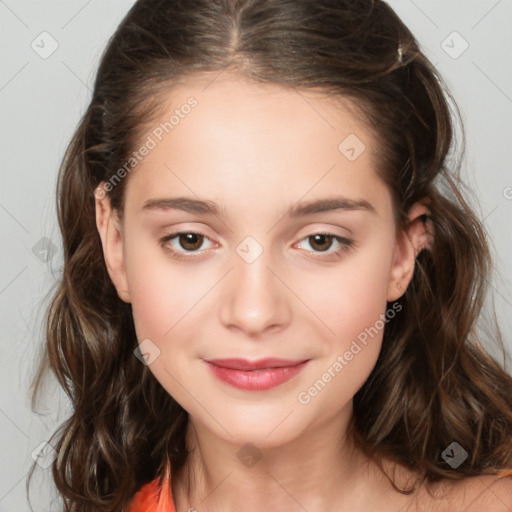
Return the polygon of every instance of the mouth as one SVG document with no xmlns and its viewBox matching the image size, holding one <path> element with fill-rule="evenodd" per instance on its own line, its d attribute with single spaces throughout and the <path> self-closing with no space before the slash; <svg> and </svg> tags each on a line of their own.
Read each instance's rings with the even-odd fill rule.
<svg viewBox="0 0 512 512">
<path fill-rule="evenodd" d="M 290 380 L 301 372 L 310 360 L 291 360 L 272 358 L 267 358 L 254 361 L 242 359 L 214 359 L 204 360 L 208 367 L 215 377 L 227 384 L 240 389 L 256 391 L 260 391 L 270 389 L 280 385 Z"/>
</svg>

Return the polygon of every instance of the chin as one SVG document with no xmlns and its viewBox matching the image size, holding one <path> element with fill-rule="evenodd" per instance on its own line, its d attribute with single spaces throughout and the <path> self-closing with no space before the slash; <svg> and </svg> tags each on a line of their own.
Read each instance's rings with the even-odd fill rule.
<svg viewBox="0 0 512 512">
<path fill-rule="evenodd" d="M 247 443 L 251 443 L 261 450 L 279 447 L 295 440 L 304 429 L 304 426 L 297 423 L 297 411 L 290 408 L 281 407 L 270 410 L 253 407 L 241 412 L 239 408 L 233 409 L 233 414 L 226 414 L 225 409 L 222 417 L 217 417 L 218 423 L 207 417 L 207 424 L 201 422 L 203 427 L 225 442 L 241 447 Z"/>
</svg>

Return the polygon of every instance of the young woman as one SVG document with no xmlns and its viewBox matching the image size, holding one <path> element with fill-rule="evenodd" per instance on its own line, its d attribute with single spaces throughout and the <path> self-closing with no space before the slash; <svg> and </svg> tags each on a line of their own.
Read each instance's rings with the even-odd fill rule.
<svg viewBox="0 0 512 512">
<path fill-rule="evenodd" d="M 512 377 L 484 350 L 476 329 L 489 277 L 490 257 L 482 226 L 466 200 L 458 173 L 446 164 L 452 141 L 452 122 L 442 82 L 403 23 L 385 2 L 374 0 L 138 0 L 121 23 L 102 58 L 91 102 L 63 160 L 58 189 L 59 218 L 65 250 L 63 277 L 47 316 L 47 353 L 34 382 L 34 400 L 43 375 L 50 367 L 69 396 L 74 410 L 57 435 L 53 476 L 67 511 L 310 511 L 503 511 L 512 506 Z"/>
</svg>

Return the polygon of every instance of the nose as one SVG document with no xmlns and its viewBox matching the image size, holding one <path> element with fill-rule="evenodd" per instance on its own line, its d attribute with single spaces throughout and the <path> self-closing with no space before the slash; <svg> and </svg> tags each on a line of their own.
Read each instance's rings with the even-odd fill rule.
<svg viewBox="0 0 512 512">
<path fill-rule="evenodd" d="M 279 273 L 267 256 L 268 252 L 264 251 L 256 260 L 249 263 L 235 253 L 233 260 L 234 268 L 226 277 L 221 299 L 220 314 L 221 323 L 230 330 L 238 330 L 248 337 L 256 338 L 267 333 L 272 333 L 285 329 L 290 322 L 291 316 L 291 302 L 293 295 L 283 282 L 287 281 Z"/>
</svg>

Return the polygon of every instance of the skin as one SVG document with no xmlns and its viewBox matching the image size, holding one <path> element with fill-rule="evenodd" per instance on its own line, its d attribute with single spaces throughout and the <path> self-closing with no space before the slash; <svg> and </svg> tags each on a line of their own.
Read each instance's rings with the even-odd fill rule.
<svg viewBox="0 0 512 512">
<path fill-rule="evenodd" d="M 199 104 L 143 158 L 127 179 L 122 219 L 111 209 L 108 197 L 96 196 L 97 225 L 109 274 L 122 300 L 131 303 L 138 341 L 147 340 L 161 352 L 148 367 L 157 380 L 191 414 L 188 440 L 193 452 L 185 469 L 171 480 L 177 510 L 247 511 L 276 510 L 398 510 L 412 501 L 392 489 L 387 479 L 355 449 L 345 432 L 352 413 L 352 398 L 371 373 L 381 349 L 382 328 L 352 360 L 307 404 L 299 403 L 298 394 L 309 389 L 365 329 L 375 325 L 388 304 L 403 295 L 413 275 L 416 254 L 429 244 L 430 236 L 419 217 L 428 211 L 426 200 L 411 207 L 407 231 L 399 233 L 394 226 L 391 193 L 377 175 L 376 140 L 346 99 L 344 106 L 318 94 L 250 83 L 228 74 L 222 78 L 191 81 L 173 88 L 165 99 L 160 117 L 141 140 L 193 95 Z M 290 381 L 267 391 L 242 391 L 215 379 L 202 359 L 220 357 L 311 359 L 302 372 Z M 376 212 L 360 209 L 323 212 L 296 219 L 285 218 L 285 210 L 298 202 L 337 196 L 367 200 Z M 225 216 L 172 210 L 142 210 L 148 200 L 181 196 L 214 201 L 225 209 Z M 322 252 L 310 235 L 326 231 L 355 241 L 339 258 L 332 256 L 341 246 L 335 240 Z M 350 134 L 355 134 L 367 147 L 355 161 L 349 161 L 337 147 Z M 236 250 L 248 235 L 256 240 L 263 253 L 249 264 Z M 162 237 L 177 232 L 204 232 L 192 252 L 177 239 L 161 243 Z M 249 441 L 261 460 L 248 468 L 236 454 Z M 198 253 L 198 258 L 175 259 L 165 247 L 187 254 Z"/>
</svg>

